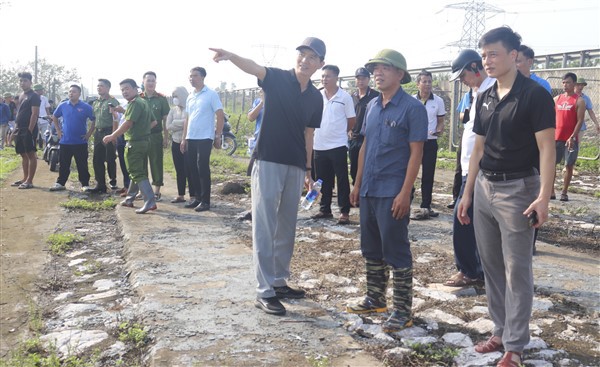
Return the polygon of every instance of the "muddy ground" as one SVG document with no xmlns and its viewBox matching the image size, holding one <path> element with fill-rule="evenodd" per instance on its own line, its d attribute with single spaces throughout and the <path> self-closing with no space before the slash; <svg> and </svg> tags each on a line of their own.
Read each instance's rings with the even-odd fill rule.
<svg viewBox="0 0 600 367">
<path fill-rule="evenodd" d="M 162 284 L 168 284 L 173 275 L 166 264 L 173 259 L 131 246 L 133 229 L 123 228 L 123 219 L 143 220 L 120 208 L 111 211 L 89 212 L 61 208 L 57 204 L 70 198 L 103 199 L 109 196 L 93 197 L 78 192 L 78 183 L 71 183 L 68 192 L 51 193 L 46 190 L 56 177 L 42 165 L 34 190 L 17 190 L 7 185 L 18 176 L 13 176 L 3 184 L 1 193 L 2 307 L 0 350 L 5 357 L 15 350 L 21 340 L 31 337 L 31 305 L 38 307 L 45 323 L 41 334 L 57 333 L 75 323 L 107 334 L 94 347 L 102 351 L 103 365 L 114 365 L 118 359 L 132 365 L 312 365 L 309 358 L 326 354 L 331 365 L 374 365 L 368 354 L 384 360 L 385 345 L 374 343 L 373 338 L 344 330 L 343 310 L 348 299 L 359 297 L 365 285 L 362 259 L 358 250 L 358 210 L 352 209 L 350 226 L 339 226 L 333 221 L 316 221 L 309 218 L 310 212 L 301 212 L 298 222 L 297 245 L 292 264 L 292 282 L 308 289 L 308 305 L 287 305 L 301 316 L 274 324 L 251 306 L 251 276 L 240 284 L 250 289 L 234 302 L 248 304 L 239 318 L 252 320 L 264 327 L 280 328 L 288 336 L 293 325 L 295 336 L 285 346 L 273 346 L 274 354 L 241 348 L 223 356 L 218 347 L 204 348 L 206 356 L 185 360 L 172 344 L 162 349 L 163 336 L 175 333 L 167 324 L 174 316 L 162 318 L 148 304 Z M 562 350 L 569 359 L 590 366 L 600 364 L 597 316 L 600 309 L 599 287 L 600 202 L 592 193 L 600 191 L 600 176 L 582 172 L 572 185 L 580 192 L 572 194 L 569 203 L 553 201 L 551 205 L 551 219 L 540 233 L 534 268 L 536 279 L 536 301 L 549 303 L 551 307 L 535 309 L 532 320 L 536 334 L 554 350 Z M 450 200 L 452 171 L 439 170 L 436 174 L 434 209 L 442 214 L 436 219 L 412 222 L 410 229 L 415 271 L 416 300 L 414 306 L 416 324 L 425 327 L 428 323 L 424 314 L 427 310 L 436 309 L 459 317 L 467 323 L 481 317 L 466 311 L 486 304 L 484 287 L 473 287 L 473 293 L 450 302 L 424 296 L 427 290 L 444 282 L 454 271 L 451 237 L 451 210 L 445 207 Z M 251 223 L 238 215 L 249 208 L 248 194 L 219 194 L 220 185 L 215 184 L 214 197 L 215 208 L 194 227 L 199 238 L 222 236 L 229 257 L 233 251 L 247 261 L 251 254 Z M 155 227 L 162 226 L 147 242 L 159 241 L 162 234 L 170 233 L 167 243 L 179 235 L 170 220 L 193 222 L 199 219 L 168 202 L 174 191 L 174 181 L 169 178 L 163 191 L 166 202 L 159 204 L 159 215 L 148 216 Z M 136 349 L 118 342 L 118 325 L 124 321 L 138 321 L 147 326 L 149 336 L 145 347 Z M 74 232 L 85 238 L 64 256 L 50 256 L 44 239 L 52 232 Z M 235 331 L 217 325 L 208 333 L 220 343 L 237 338 L 242 345 L 272 343 L 273 336 L 257 335 L 235 335 Z M 100 308 L 74 317 L 66 310 L 76 299 L 80 305 L 101 290 L 98 280 L 110 280 L 114 285 L 94 302 Z M 486 337 L 462 325 L 440 323 L 438 330 L 428 329 L 429 334 L 439 336 L 449 331 L 467 333 L 475 342 Z M 181 294 L 172 294 L 170 302 L 173 306 L 191 304 L 197 306 L 203 300 Z M 191 339 L 196 335 L 207 332 L 179 329 L 178 338 Z M 222 280 L 200 287 L 206 289 L 217 289 L 223 285 Z M 320 318 L 321 328 L 315 328 L 309 319 Z M 202 223 L 216 232 L 203 233 Z M 144 255 L 154 260 L 141 266 Z M 377 323 L 382 320 L 366 318 L 365 322 Z M 177 283 L 183 287 L 193 287 L 191 283 Z M 281 357 L 287 349 L 290 358 Z"/>
</svg>

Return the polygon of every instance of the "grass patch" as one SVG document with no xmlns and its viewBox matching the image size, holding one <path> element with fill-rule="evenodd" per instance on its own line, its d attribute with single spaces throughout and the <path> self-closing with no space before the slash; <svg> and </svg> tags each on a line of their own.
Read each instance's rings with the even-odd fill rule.
<svg viewBox="0 0 600 367">
<path fill-rule="evenodd" d="M 600 172 L 600 160 L 590 160 L 580 158 L 585 157 L 592 158 L 596 157 L 599 153 L 600 145 L 596 141 L 592 140 L 592 141 L 581 142 L 580 149 L 578 155 L 579 158 L 576 162 L 576 166 L 580 170 L 596 172 Z"/>
<path fill-rule="evenodd" d="M 219 150 L 216 150 L 212 152 L 210 160 L 211 170 L 211 174 L 215 179 L 217 181 L 221 181 L 220 177 L 227 177 L 231 178 L 231 174 L 237 175 L 241 175 L 245 176 L 248 164 L 245 160 L 236 159 L 235 157 L 230 156 Z"/>
<path fill-rule="evenodd" d="M 119 340 L 137 349 L 143 348 L 149 341 L 148 332 L 144 330 L 142 325 L 135 323 L 124 322 L 119 325 Z"/>
<path fill-rule="evenodd" d="M 61 206 L 70 209 L 79 209 L 92 211 L 105 210 L 109 210 L 114 209 L 117 204 L 116 200 L 112 198 L 109 198 L 102 201 L 91 201 L 83 199 L 73 198 L 65 202 L 60 203 Z"/>
<path fill-rule="evenodd" d="M 74 243 L 83 241 L 83 238 L 81 236 L 68 232 L 63 233 L 58 233 L 52 234 L 48 237 L 47 241 L 49 245 L 51 253 L 55 255 L 60 255 L 71 249 Z"/>
<path fill-rule="evenodd" d="M 3 183 L 6 178 L 16 169 L 21 165 L 21 157 L 15 153 L 14 148 L 5 147 L 5 149 L 0 151 L 0 184 Z"/>
<path fill-rule="evenodd" d="M 74 275 L 78 276 L 82 276 L 86 274 L 94 274 L 100 271 L 101 267 L 101 263 L 98 261 L 86 261 L 79 270 L 74 271 Z"/>
</svg>

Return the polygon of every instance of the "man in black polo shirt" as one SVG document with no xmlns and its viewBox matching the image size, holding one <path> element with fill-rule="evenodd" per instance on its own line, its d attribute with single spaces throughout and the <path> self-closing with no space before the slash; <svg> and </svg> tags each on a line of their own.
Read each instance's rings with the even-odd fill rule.
<svg viewBox="0 0 600 367">
<path fill-rule="evenodd" d="M 529 341 L 529 322 L 531 315 L 533 296 L 532 252 L 534 228 L 539 228 L 548 218 L 548 208 L 553 182 L 555 157 L 554 138 L 555 115 L 551 96 L 539 84 L 517 72 L 516 61 L 521 37 L 508 27 L 501 27 L 489 31 L 480 39 L 479 46 L 482 50 L 483 66 L 488 75 L 497 79 L 496 83 L 478 98 L 473 131 L 477 134 L 469 165 L 469 171 L 462 199 L 458 207 L 458 219 L 463 225 L 471 222 L 467 212 L 474 191 L 473 222 L 477 244 L 484 271 L 489 312 L 494 324 L 493 334 L 488 340 L 477 345 L 474 349 L 481 354 L 497 351 L 504 347 L 505 353 L 497 366 L 508 367 L 520 365 L 522 351 Z"/>
<path fill-rule="evenodd" d="M 213 59 L 217 62 L 228 59 L 242 71 L 257 77 L 259 86 L 264 90 L 264 115 L 255 151 L 256 158 L 252 171 L 252 217 L 254 258 L 257 281 L 257 298 L 255 306 L 268 314 L 283 315 L 286 311 L 279 298 L 304 298 L 305 291 L 291 288 L 286 284 L 290 274 L 289 266 L 293 252 L 298 207 L 303 181 L 309 187 L 312 183 L 310 172 L 312 168 L 307 165 L 311 160 L 314 129 L 320 126 L 323 107 L 322 95 L 311 82 L 310 77 L 323 66 L 326 49 L 325 44 L 319 38 L 309 37 L 297 48 L 298 54 L 294 70 L 285 70 L 261 66 L 253 61 L 224 50 L 211 48 L 216 54 Z"/>
</svg>

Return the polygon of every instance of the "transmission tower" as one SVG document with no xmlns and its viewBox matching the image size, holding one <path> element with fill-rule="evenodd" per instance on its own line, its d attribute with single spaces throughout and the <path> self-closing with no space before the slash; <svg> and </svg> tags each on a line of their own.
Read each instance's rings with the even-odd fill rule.
<svg viewBox="0 0 600 367">
<path fill-rule="evenodd" d="M 274 61 L 275 61 L 280 50 L 285 49 L 285 48 L 278 45 L 258 44 L 251 47 L 256 47 L 260 49 L 262 54 L 263 62 L 265 66 L 273 66 Z"/>
<path fill-rule="evenodd" d="M 479 40 L 485 31 L 486 13 L 494 13 L 493 16 L 499 13 L 504 13 L 505 11 L 495 6 L 486 4 L 485 1 L 477 0 L 471 0 L 471 1 L 447 5 L 445 8 L 454 9 L 460 9 L 465 11 L 462 36 L 459 41 L 448 44 L 448 46 L 458 47 L 460 50 L 468 48 L 473 49 L 477 49 Z"/>
</svg>

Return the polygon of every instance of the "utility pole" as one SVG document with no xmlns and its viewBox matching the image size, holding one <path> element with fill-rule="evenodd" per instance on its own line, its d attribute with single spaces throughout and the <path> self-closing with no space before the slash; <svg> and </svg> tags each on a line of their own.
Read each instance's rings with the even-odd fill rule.
<svg viewBox="0 0 600 367">
<path fill-rule="evenodd" d="M 38 49 L 36 44 L 35 49 L 34 68 L 34 83 L 37 83 L 38 81 Z"/>
<path fill-rule="evenodd" d="M 457 9 L 464 10 L 465 12 L 462 35 L 459 41 L 453 42 L 447 45 L 457 47 L 461 50 L 469 48 L 470 49 L 477 49 L 479 40 L 485 31 L 486 13 L 493 13 L 495 15 L 499 13 L 504 13 L 505 11 L 495 6 L 486 4 L 485 1 L 479 0 L 472 0 L 470 1 L 452 4 L 445 6 L 445 8 L 452 9 Z"/>
</svg>

